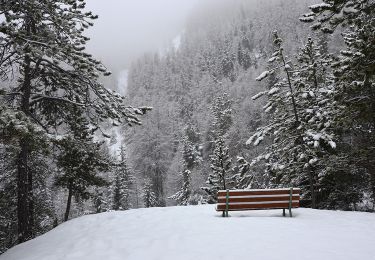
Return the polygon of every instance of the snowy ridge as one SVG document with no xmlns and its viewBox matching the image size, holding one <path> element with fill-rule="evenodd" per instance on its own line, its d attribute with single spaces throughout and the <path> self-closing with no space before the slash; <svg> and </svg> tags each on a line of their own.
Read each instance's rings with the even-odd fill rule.
<svg viewBox="0 0 375 260">
<path fill-rule="evenodd" d="M 263 210 L 235 212 L 230 212 L 230 218 L 222 218 L 220 212 L 215 212 L 215 205 L 139 209 L 117 212 L 111 212 L 81 217 L 67 222 L 44 235 L 15 247 L 0 256 L 0 260 L 162 260 L 202 260 L 237 259 L 278 260 L 282 259 L 295 260 L 346 260 L 361 259 L 365 260 L 374 259 L 373 245 L 375 244 L 375 237 L 373 233 L 375 229 L 375 215 L 371 213 L 318 210 L 300 208 L 293 210 L 293 218 L 282 217 L 282 210 Z"/>
</svg>

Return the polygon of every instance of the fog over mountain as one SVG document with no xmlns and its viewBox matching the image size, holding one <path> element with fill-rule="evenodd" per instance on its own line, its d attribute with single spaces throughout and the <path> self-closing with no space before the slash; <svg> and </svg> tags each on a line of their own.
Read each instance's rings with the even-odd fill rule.
<svg viewBox="0 0 375 260">
<path fill-rule="evenodd" d="M 191 10 L 198 2 L 198 0 L 161 0 L 157 1 L 149 0 L 109 0 L 105 1 L 97 0 L 91 0 L 87 2 L 87 9 L 99 15 L 99 19 L 95 21 L 95 26 L 89 29 L 88 34 L 91 39 L 88 46 L 88 50 L 98 58 L 102 60 L 105 65 L 116 74 L 128 67 L 131 61 L 142 55 L 143 53 L 157 51 L 166 47 L 171 44 L 172 40 L 183 30 L 186 18 Z"/>
</svg>

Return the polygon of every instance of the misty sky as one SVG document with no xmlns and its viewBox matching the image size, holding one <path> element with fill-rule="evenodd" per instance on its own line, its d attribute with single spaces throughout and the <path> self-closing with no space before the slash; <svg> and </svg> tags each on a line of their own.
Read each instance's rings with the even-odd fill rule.
<svg viewBox="0 0 375 260">
<path fill-rule="evenodd" d="M 88 51 L 103 61 L 106 66 L 114 72 L 118 72 L 126 68 L 132 60 L 140 56 L 143 52 L 157 51 L 165 47 L 183 30 L 185 20 L 193 7 L 197 4 L 199 0 L 87 0 L 87 9 L 99 15 L 99 19 L 95 21 L 94 27 L 89 30 L 88 34 L 91 40 L 88 46 Z"/>
</svg>

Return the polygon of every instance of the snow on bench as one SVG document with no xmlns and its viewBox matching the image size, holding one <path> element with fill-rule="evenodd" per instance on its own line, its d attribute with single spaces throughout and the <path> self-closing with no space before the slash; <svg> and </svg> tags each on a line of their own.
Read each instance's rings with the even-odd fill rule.
<svg viewBox="0 0 375 260">
<path fill-rule="evenodd" d="M 216 211 L 223 211 L 223 217 L 228 217 L 228 211 L 241 211 L 245 210 L 268 209 L 283 209 L 283 216 L 285 216 L 285 209 L 289 209 L 289 214 L 292 218 L 292 208 L 298 208 L 300 199 L 300 188 L 287 188 L 283 189 L 265 189 L 243 190 L 218 190 L 218 201 Z"/>
</svg>

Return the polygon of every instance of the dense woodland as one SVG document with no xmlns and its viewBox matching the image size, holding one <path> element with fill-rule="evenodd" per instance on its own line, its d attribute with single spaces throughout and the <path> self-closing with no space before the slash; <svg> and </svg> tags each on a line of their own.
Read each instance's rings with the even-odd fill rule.
<svg viewBox="0 0 375 260">
<path fill-rule="evenodd" d="M 70 218 L 112 210 L 126 210 L 132 208 L 215 203 L 217 190 L 281 187 L 301 187 L 304 206 L 311 208 L 373 211 L 375 196 L 375 128 L 375 33 L 374 2 L 370 0 L 326 0 L 318 4 L 311 0 L 226 1 L 216 4 L 201 5 L 193 11 L 181 36 L 181 43 L 162 52 L 146 54 L 131 64 L 125 98 L 116 93 L 111 86 L 104 86 L 102 77 L 111 77 L 105 66 L 85 51 L 86 37 L 84 32 L 98 16 L 84 10 L 84 0 L 35 1 L 2 0 L 0 4 L 1 23 L 0 30 L 0 252 L 42 234 Z"/>
</svg>

